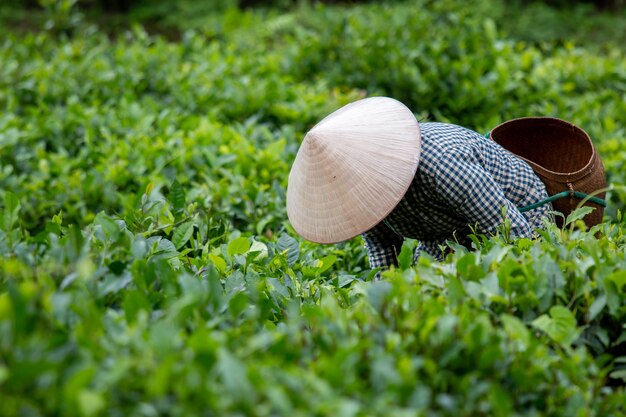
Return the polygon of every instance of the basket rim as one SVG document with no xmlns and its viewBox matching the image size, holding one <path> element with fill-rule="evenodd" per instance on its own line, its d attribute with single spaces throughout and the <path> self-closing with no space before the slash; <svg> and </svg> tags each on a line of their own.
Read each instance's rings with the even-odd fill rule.
<svg viewBox="0 0 626 417">
<path fill-rule="evenodd" d="M 524 117 L 512 119 L 504 122 L 492 129 L 489 134 L 489 138 L 495 142 L 500 144 L 494 137 L 494 132 L 497 134 L 500 130 L 508 128 L 520 123 L 537 122 L 541 123 L 546 122 L 550 122 L 564 128 L 572 129 L 581 134 L 585 141 L 591 148 L 591 154 L 587 163 L 581 169 L 571 172 L 562 172 L 554 171 L 524 157 L 507 150 L 519 158 L 530 164 L 536 172 L 552 180 L 557 181 L 571 182 L 580 180 L 594 173 L 599 161 L 601 170 L 603 170 L 596 150 L 591 139 L 585 130 L 570 122 L 554 117 L 543 117 Z"/>
</svg>

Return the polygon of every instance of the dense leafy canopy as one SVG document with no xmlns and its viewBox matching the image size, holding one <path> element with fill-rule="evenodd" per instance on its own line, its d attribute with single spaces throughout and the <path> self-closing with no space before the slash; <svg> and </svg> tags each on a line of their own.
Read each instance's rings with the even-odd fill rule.
<svg viewBox="0 0 626 417">
<path fill-rule="evenodd" d="M 0 382 L 0 415 L 165 415 L 476 416 L 620 416 L 626 411 L 626 298 L 626 245 L 623 220 L 626 146 L 626 55 L 618 49 L 600 52 L 567 43 L 534 45 L 508 40 L 478 7 L 469 9 L 459 0 L 418 0 L 386 5 L 300 7 L 288 13 L 230 9 L 206 19 L 206 27 L 185 31 L 179 42 L 148 34 L 141 25 L 112 37 L 78 21 L 53 19 L 48 31 L 7 36 L 0 44 Z M 587 233 L 573 215 L 564 231 L 549 226 L 539 240 L 508 240 L 505 226 L 498 237 L 475 237 L 475 252 L 458 246 L 442 264 L 423 257 L 417 266 L 401 254 L 399 267 L 375 282 L 358 239 L 324 247 L 300 240 L 288 226 L 284 205 L 288 171 L 304 131 L 329 112 L 354 99 L 380 93 L 403 100 L 421 118 L 455 122 L 482 132 L 513 116 L 546 115 L 564 118 L 585 128 L 595 141 L 613 186 L 606 223 Z M 416 246 L 410 240 L 403 249 L 404 255 Z"/>
</svg>

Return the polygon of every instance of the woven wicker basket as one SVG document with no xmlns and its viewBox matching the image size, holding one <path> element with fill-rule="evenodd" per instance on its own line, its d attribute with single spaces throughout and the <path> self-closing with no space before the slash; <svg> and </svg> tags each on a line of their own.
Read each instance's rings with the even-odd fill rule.
<svg viewBox="0 0 626 417">
<path fill-rule="evenodd" d="M 606 187 L 606 182 L 604 168 L 588 134 L 580 128 L 568 122 L 555 118 L 539 117 L 514 119 L 501 124 L 490 132 L 490 138 L 514 154 L 525 160 L 544 183 L 550 196 L 565 191 L 577 191 L 587 194 L 591 194 Z M 572 195 L 552 202 L 555 210 L 561 212 L 566 216 L 577 207 L 582 200 Z M 588 228 L 602 222 L 604 207 L 588 201 L 584 204 L 596 209 L 583 218 Z M 557 223 L 561 228 L 564 220 L 557 216 Z M 605 192 L 595 195 L 600 198 L 604 198 Z"/>
</svg>

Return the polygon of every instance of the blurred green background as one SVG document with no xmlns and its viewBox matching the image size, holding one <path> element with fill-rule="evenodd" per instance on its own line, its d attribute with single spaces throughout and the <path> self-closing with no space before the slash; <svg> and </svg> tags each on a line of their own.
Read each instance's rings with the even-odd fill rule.
<svg viewBox="0 0 626 417">
<path fill-rule="evenodd" d="M 403 0 L 372 1 L 367 0 L 188 0 L 4 0 L 0 6 L 0 22 L 3 28 L 15 31 L 38 30 L 51 25 L 50 19 L 54 19 L 57 31 L 68 31 L 77 24 L 85 21 L 97 24 L 100 29 L 113 32 L 134 23 L 140 22 L 153 31 L 173 37 L 179 36 L 181 31 L 191 28 L 209 30 L 216 25 L 215 16 L 229 9 L 264 9 L 279 13 L 293 10 L 305 4 L 333 4 L 346 6 L 367 3 L 376 4 L 407 3 Z M 479 10 L 484 16 L 495 20 L 499 28 L 512 38 L 531 42 L 552 41 L 574 41 L 589 45 L 626 45 L 626 0 L 478 0 L 467 3 L 466 8 Z"/>
</svg>

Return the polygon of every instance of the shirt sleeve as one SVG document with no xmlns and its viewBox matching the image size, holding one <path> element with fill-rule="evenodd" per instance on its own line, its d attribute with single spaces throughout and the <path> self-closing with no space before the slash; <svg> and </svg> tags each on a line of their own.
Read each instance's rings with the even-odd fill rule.
<svg viewBox="0 0 626 417">
<path fill-rule="evenodd" d="M 403 237 L 399 235 L 389 228 L 384 222 L 380 223 L 368 231 L 362 234 L 363 239 L 368 253 L 369 262 L 371 268 L 388 268 L 393 265 L 397 265 L 397 257 L 402 247 L 403 241 Z"/>
<path fill-rule="evenodd" d="M 510 231 L 512 236 L 525 237 L 532 237 L 532 229 L 526 219 L 512 202 L 507 199 L 502 188 L 483 167 L 478 159 L 471 150 L 463 151 L 456 150 L 443 155 L 439 162 L 436 178 L 436 187 L 438 194 L 452 206 L 462 216 L 467 219 L 468 225 L 476 228 L 476 232 L 487 233 L 495 233 L 498 227 L 503 221 L 502 208 L 506 208 L 506 216 L 510 221 L 511 226 Z"/>
</svg>

